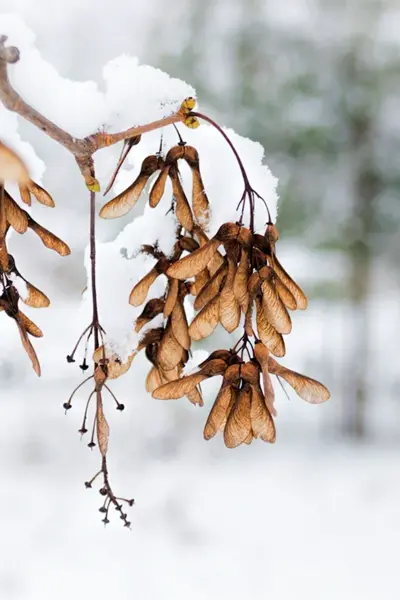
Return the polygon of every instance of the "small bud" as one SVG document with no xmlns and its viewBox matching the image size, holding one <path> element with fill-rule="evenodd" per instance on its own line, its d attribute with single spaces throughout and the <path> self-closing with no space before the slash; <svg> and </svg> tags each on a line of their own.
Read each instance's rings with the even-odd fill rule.
<svg viewBox="0 0 400 600">
<path fill-rule="evenodd" d="M 66 357 L 67 362 L 70 363 L 74 363 L 75 361 L 76 360 L 72 357 L 74 356 L 68 355 Z"/>
<path fill-rule="evenodd" d="M 104 513 L 108 512 L 107 511 L 107 509 L 103 506 L 99 508 L 99 512 Z"/>
<path fill-rule="evenodd" d="M 106 517 L 103 519 L 102 520 L 102 521 L 105 525 L 110 523 L 109 519 Z"/>
<path fill-rule="evenodd" d="M 77 431 L 82 434 L 82 435 L 86 433 L 87 433 L 88 430 L 84 427 L 83 427 Z"/>
<path fill-rule="evenodd" d="M 121 513 L 120 519 L 123 520 L 125 520 L 127 518 L 127 514 L 125 513 Z"/>
<path fill-rule="evenodd" d="M 133 506 L 135 501 L 133 500 L 135 499 L 131 499 L 127 501 L 129 505 L 130 506 L 132 507 Z"/>
<path fill-rule="evenodd" d="M 86 489 L 88 489 L 92 488 L 92 483 L 89 481 L 85 481 L 84 484 Z"/>
<path fill-rule="evenodd" d="M 104 487 L 100 489 L 99 492 L 102 496 L 106 496 L 108 493 L 108 492 L 107 488 Z"/>
<path fill-rule="evenodd" d="M 72 408 L 72 406 L 69 402 L 65 402 L 63 405 L 63 408 L 66 410 L 68 410 Z"/>
<path fill-rule="evenodd" d="M 80 367 L 82 371 L 86 371 L 89 367 L 89 366 L 86 361 L 86 359 L 84 359 L 81 365 L 78 366 Z"/>
<path fill-rule="evenodd" d="M 125 407 L 124 404 L 120 403 L 117 406 L 117 410 L 122 411 L 126 408 Z"/>
<path fill-rule="evenodd" d="M 88 443 L 88 447 L 91 448 L 93 448 L 97 445 L 92 441 Z"/>
<path fill-rule="evenodd" d="M 130 521 L 126 521 L 124 524 L 124 526 L 129 528 L 131 527 L 131 523 Z"/>
</svg>

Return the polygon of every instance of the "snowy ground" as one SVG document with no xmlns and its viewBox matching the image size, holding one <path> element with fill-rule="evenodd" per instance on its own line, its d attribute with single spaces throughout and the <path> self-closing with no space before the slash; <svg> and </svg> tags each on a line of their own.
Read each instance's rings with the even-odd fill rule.
<svg viewBox="0 0 400 600">
<path fill-rule="evenodd" d="M 86 491 L 82 485 L 96 462 L 72 435 L 68 418 L 53 421 L 47 436 L 48 413 L 59 411 L 59 401 L 51 408 L 35 396 L 29 399 L 13 397 L 7 420 L 2 410 L 0 469 L 3 493 L 0 498 L 1 528 L 0 598 L 28 600 L 84 598 L 157 600 L 164 598 L 207 600 L 255 598 L 327 600 L 398 599 L 400 591 L 396 551 L 400 521 L 399 449 L 314 443 L 312 429 L 296 436 L 293 427 L 281 430 L 279 445 L 272 448 L 259 444 L 233 452 L 222 449 L 221 440 L 207 445 L 199 439 L 188 444 L 185 452 L 152 455 L 151 451 L 137 454 L 133 440 L 129 454 L 111 461 L 115 482 L 128 493 L 134 492 L 137 504 L 131 511 L 132 531 L 125 530 L 116 519 L 104 530 L 96 509 L 101 499 L 95 490 Z M 130 436 L 127 425 L 123 436 Z M 115 453 L 122 450 L 122 439 Z"/>
</svg>

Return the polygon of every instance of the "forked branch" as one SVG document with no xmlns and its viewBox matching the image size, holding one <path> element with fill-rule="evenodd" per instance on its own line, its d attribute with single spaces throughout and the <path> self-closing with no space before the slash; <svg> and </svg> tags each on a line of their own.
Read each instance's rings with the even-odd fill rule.
<svg viewBox="0 0 400 600">
<path fill-rule="evenodd" d="M 26 102 L 13 87 L 8 76 L 8 65 L 18 62 L 20 55 L 18 48 L 11 46 L 6 46 L 7 36 L 0 35 L 0 100 L 7 109 L 16 113 L 40 129 L 71 152 L 74 156 L 87 185 L 91 189 L 96 189 L 97 182 L 93 175 L 93 154 L 100 149 L 110 146 L 123 140 L 131 139 L 153 130 L 185 120 L 185 114 L 180 110 L 165 118 L 143 125 L 135 127 L 116 133 L 110 133 L 98 132 L 81 139 L 74 137 L 44 116 Z"/>
</svg>

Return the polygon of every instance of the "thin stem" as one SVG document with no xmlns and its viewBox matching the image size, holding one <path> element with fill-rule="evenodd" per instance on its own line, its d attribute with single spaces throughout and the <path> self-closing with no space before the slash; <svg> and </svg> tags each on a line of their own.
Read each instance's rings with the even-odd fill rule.
<svg viewBox="0 0 400 600">
<path fill-rule="evenodd" d="M 99 347 L 99 331 L 100 323 L 99 325 L 98 306 L 97 293 L 96 270 L 96 260 L 95 217 L 96 217 L 95 210 L 95 201 L 96 193 L 90 190 L 90 250 L 91 272 L 92 307 L 93 311 L 92 321 L 94 338 L 94 351 Z"/>
<path fill-rule="evenodd" d="M 191 112 L 189 116 L 194 116 L 206 121 L 219 131 L 219 132 L 224 138 L 232 150 L 235 156 L 238 163 L 244 180 L 245 188 L 252 189 L 246 173 L 244 166 L 240 157 L 236 149 L 231 141 L 227 135 L 219 125 L 213 120 L 209 117 L 201 113 L 195 112 Z"/>
</svg>

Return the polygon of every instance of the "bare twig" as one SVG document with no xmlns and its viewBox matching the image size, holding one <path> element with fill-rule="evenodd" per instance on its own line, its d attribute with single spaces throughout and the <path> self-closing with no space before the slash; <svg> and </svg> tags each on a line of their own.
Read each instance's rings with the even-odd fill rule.
<svg viewBox="0 0 400 600">
<path fill-rule="evenodd" d="M 20 55 L 18 48 L 10 46 L 4 46 L 8 36 L 0 35 L 0 100 L 7 109 L 16 113 L 40 129 L 72 153 L 89 188 L 94 186 L 98 183 L 93 176 L 93 154 L 98 150 L 112 145 L 120 141 L 129 139 L 150 131 L 184 120 L 185 116 L 181 110 L 165 118 L 141 126 L 133 127 L 119 133 L 107 133 L 101 132 L 95 133 L 82 139 L 73 137 L 24 101 L 11 84 L 8 77 L 8 65 L 18 62 Z"/>
</svg>

